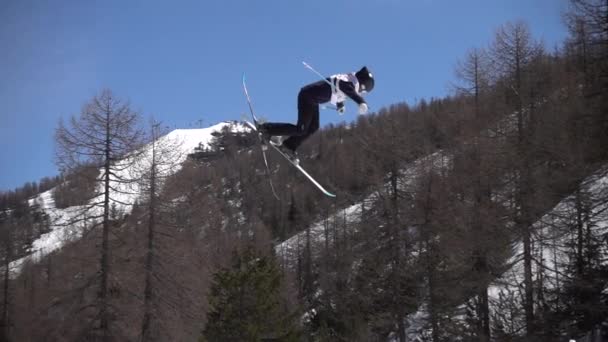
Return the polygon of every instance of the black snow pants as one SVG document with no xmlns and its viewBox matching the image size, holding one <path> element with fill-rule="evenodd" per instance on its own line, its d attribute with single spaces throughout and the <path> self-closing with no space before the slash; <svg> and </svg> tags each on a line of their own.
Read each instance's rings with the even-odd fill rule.
<svg viewBox="0 0 608 342">
<path fill-rule="evenodd" d="M 311 135 L 319 129 L 319 106 L 318 97 L 314 92 L 308 91 L 310 89 L 304 88 L 298 93 L 298 119 L 296 125 L 285 123 L 265 123 L 263 126 L 267 133 L 272 136 L 290 136 L 282 142 L 284 146 L 294 151 Z"/>
</svg>

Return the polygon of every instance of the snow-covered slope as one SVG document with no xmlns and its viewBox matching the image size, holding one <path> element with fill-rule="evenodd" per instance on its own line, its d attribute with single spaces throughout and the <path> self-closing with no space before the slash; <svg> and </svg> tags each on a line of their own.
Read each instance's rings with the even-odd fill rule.
<svg viewBox="0 0 608 342">
<path fill-rule="evenodd" d="M 553 288 L 563 281 L 564 268 L 568 261 L 568 243 L 574 240 L 574 233 L 572 229 L 576 223 L 576 210 L 575 195 L 573 194 L 565 198 L 539 220 L 533 224 L 534 238 L 533 252 L 534 256 L 533 271 L 535 282 L 543 280 L 545 288 Z M 371 194 L 361 202 L 339 211 L 328 217 L 313 224 L 309 229 L 297 234 L 276 246 L 277 255 L 282 258 L 285 266 L 296 268 L 298 256 L 302 254 L 307 242 L 307 234 L 310 234 L 312 256 L 320 256 L 322 250 L 333 243 L 335 234 L 344 235 L 346 227 L 356 227 L 361 220 L 362 210 L 365 202 L 374 200 L 377 194 Z M 604 202 L 608 195 L 608 166 L 581 182 L 581 191 L 586 197 L 586 205 L 589 210 L 588 220 L 593 224 L 592 229 L 596 235 L 608 234 L 608 203 Z M 492 311 L 502 310 L 497 305 L 501 296 L 512 301 L 520 301 L 524 276 L 523 261 L 523 246 L 520 240 L 513 244 L 513 255 L 509 261 L 510 269 L 494 281 L 488 289 Z M 398 184 L 403 189 L 407 189 L 416 183 L 421 175 L 429 168 L 439 171 L 450 166 L 451 156 L 441 151 L 409 164 L 402 171 L 407 184 Z M 424 303 L 416 313 L 406 318 L 409 328 L 407 332 L 409 337 L 415 338 L 419 332 L 414 327 L 422 327 L 428 317 Z M 513 329 L 523 329 L 523 317 L 512 317 L 515 322 L 519 320 L 520 325 Z M 608 246 L 604 244 L 602 253 L 608 256 Z M 510 313 L 502 312 L 503 316 Z"/>
<path fill-rule="evenodd" d="M 564 275 L 568 273 L 564 268 L 572 262 L 569 260 L 576 237 L 577 217 L 577 201 L 576 194 L 572 194 L 562 200 L 539 220 L 533 224 L 533 243 L 532 250 L 533 260 L 532 267 L 533 281 L 538 285 L 541 281 L 545 289 L 553 289 L 560 286 L 560 282 L 564 282 Z M 585 229 L 590 228 L 595 236 L 600 236 L 608 233 L 608 203 L 604 201 L 608 196 L 608 167 L 604 167 L 581 182 L 579 195 L 583 202 L 582 206 L 586 211 L 583 224 Z M 507 264 L 512 265 L 509 270 L 493 282 L 488 291 L 493 309 L 498 310 L 496 306 L 501 296 L 515 302 L 521 302 L 522 298 L 521 293 L 524 280 L 523 243 L 519 241 L 514 244 L 514 254 Z M 514 329 L 524 328 L 523 316 L 519 320 L 514 316 L 512 321 L 520 323 Z M 608 256 L 608 245 L 604 244 L 601 247 L 603 255 Z M 608 262 L 608 258 L 604 258 L 604 262 Z"/>
<path fill-rule="evenodd" d="M 312 243 L 313 253 L 318 252 L 325 244 L 325 240 L 332 241 L 335 230 L 329 228 L 339 225 L 355 227 L 356 224 L 361 222 L 361 215 L 364 203 L 375 200 L 378 196 L 378 193 L 372 193 L 361 202 L 340 210 L 327 218 L 313 224 L 310 228 L 310 236 Z M 398 185 L 401 190 L 406 189 L 416 185 L 421 175 L 425 174 L 425 170 L 431 169 L 438 171 L 448 168 L 452 162 L 452 157 L 441 150 L 430 155 L 419 159 L 405 166 L 401 172 L 399 179 L 402 183 Z M 279 256 L 281 256 L 287 265 L 294 265 L 297 259 L 299 249 L 303 248 L 306 243 L 306 238 L 307 231 L 305 230 L 288 239 L 276 246 L 275 250 Z M 385 185 L 390 188 L 390 183 Z"/>
<path fill-rule="evenodd" d="M 29 255 L 11 263 L 11 270 L 15 276 L 19 273 L 24 262 L 28 260 L 37 261 L 42 257 L 61 247 L 66 242 L 80 237 L 84 228 L 92 223 L 91 217 L 99 215 L 103 208 L 99 206 L 75 206 L 63 209 L 56 208 L 52 194 L 55 189 L 51 189 L 30 200 L 30 205 L 37 206 L 48 215 L 52 223 L 50 232 L 42 235 L 34 241 Z M 204 148 L 212 141 L 214 132 L 218 132 L 227 127 L 233 132 L 243 132 L 249 130 L 249 128 L 237 122 L 223 122 L 216 125 L 199 129 L 177 129 L 162 137 L 156 143 L 156 148 L 163 148 L 171 152 L 166 163 L 161 163 L 158 171 L 161 176 L 169 176 L 179 171 L 188 154 L 193 153 L 199 145 Z M 128 213 L 141 194 L 140 183 L 125 184 L 117 181 L 118 177 L 126 179 L 135 179 L 150 168 L 145 164 L 149 164 L 152 154 L 152 144 L 148 144 L 126 157 L 123 161 L 119 162 L 117 174 L 111 181 L 111 201 L 113 206 L 121 212 Z M 100 197 L 92 199 L 91 203 L 98 202 Z M 124 169 L 120 168 L 120 164 L 125 165 Z"/>
<path fill-rule="evenodd" d="M 228 126 L 231 132 L 241 132 L 250 130 L 250 128 L 238 122 L 223 122 L 216 125 L 202 129 L 177 129 L 162 137 L 156 143 L 156 159 L 158 178 L 162 179 L 179 171 L 188 154 L 193 153 L 198 146 L 207 147 L 213 138 L 212 133 L 220 131 Z M 140 179 L 141 175 L 149 171 L 152 158 L 152 146 L 150 143 L 141 150 L 131 154 L 117 164 L 116 176 L 112 175 L 110 187 L 114 190 L 111 195 L 111 205 L 124 212 L 130 211 L 130 207 L 138 198 L 142 192 L 141 184 L 137 182 L 131 183 L 120 182 L 119 179 Z M 100 184 L 99 194 L 101 193 L 103 184 Z"/>
</svg>

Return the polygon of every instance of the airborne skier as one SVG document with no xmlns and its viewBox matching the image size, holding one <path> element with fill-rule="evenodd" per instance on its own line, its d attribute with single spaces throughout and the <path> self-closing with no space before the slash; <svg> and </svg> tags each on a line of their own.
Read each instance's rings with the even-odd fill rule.
<svg viewBox="0 0 608 342">
<path fill-rule="evenodd" d="M 319 129 L 319 105 L 329 102 L 336 106 L 336 110 L 340 113 L 345 113 L 345 102 L 347 97 L 358 104 L 358 112 L 362 115 L 367 113 L 368 107 L 362 95 L 371 91 L 374 87 L 374 79 L 372 73 L 364 66 L 357 72 L 333 75 L 325 79 L 302 87 L 298 95 L 298 119 L 296 125 L 288 123 L 268 123 L 260 124 L 258 128 L 262 133 L 267 141 L 274 136 L 288 136 L 282 141 L 271 141 L 295 163 L 299 163 L 296 152 L 297 148 L 311 135 Z"/>
</svg>

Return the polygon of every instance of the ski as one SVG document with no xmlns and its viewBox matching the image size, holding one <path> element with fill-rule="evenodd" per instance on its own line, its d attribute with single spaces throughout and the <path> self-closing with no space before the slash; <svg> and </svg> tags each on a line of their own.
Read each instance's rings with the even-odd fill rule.
<svg viewBox="0 0 608 342">
<path fill-rule="evenodd" d="M 309 174 L 298 162 L 294 162 L 291 158 L 282 151 L 271 141 L 270 140 L 269 145 L 271 146 L 280 154 L 290 163 L 295 167 L 303 174 L 322 192 L 327 196 L 330 197 L 336 197 L 336 195 L 328 191 Z"/>
<path fill-rule="evenodd" d="M 251 100 L 246 86 L 245 78 L 245 74 L 243 74 L 242 81 L 244 90 L 253 122 L 253 124 L 245 119 L 245 123 L 257 133 L 260 142 L 260 146 L 268 179 L 270 187 L 274 197 L 278 200 L 280 199 L 276 192 L 272 181 L 271 174 L 266 154 L 267 147 L 267 143 L 263 139 L 262 135 L 258 129 L 258 121 L 252 106 Z"/>
<path fill-rule="evenodd" d="M 258 120 L 254 112 L 249 94 L 246 86 L 245 75 L 243 73 L 242 84 L 243 82 L 243 87 L 251 114 L 253 123 L 246 120 L 245 119 L 245 123 L 253 129 L 257 131 L 262 147 L 262 151 L 267 171 L 270 176 L 270 169 L 268 164 L 264 147 L 270 145 L 291 164 L 295 167 L 304 175 L 322 192 L 329 197 L 336 197 L 336 195 L 328 191 L 319 183 L 303 168 L 298 164 L 300 163 L 295 162 L 275 145 L 272 141 L 265 142 L 261 134 L 258 129 Z M 274 192 L 274 188 L 270 179 L 270 183 L 273 191 L 278 200 L 278 196 Z"/>
</svg>

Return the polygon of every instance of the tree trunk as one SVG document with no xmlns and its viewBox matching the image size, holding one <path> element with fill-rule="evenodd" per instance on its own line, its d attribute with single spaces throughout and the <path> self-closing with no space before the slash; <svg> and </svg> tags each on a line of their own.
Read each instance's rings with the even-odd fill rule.
<svg viewBox="0 0 608 342">
<path fill-rule="evenodd" d="M 9 227 L 6 227 L 7 231 L 6 231 L 5 252 L 4 275 L 3 298 L 2 327 L 3 329 L 3 334 L 5 337 L 9 337 L 10 328 L 9 315 L 10 295 L 9 291 L 10 273 L 10 262 L 12 258 L 12 240 L 10 234 Z"/>
<path fill-rule="evenodd" d="M 522 229 L 524 253 L 524 277 L 525 299 L 524 307 L 525 315 L 527 336 L 530 337 L 534 335 L 534 321 L 533 298 L 532 264 L 531 245 L 531 234 L 528 220 L 524 220 L 522 224 Z"/>
<path fill-rule="evenodd" d="M 438 316 L 436 292 L 435 273 L 436 269 L 435 256 L 435 249 L 433 245 L 433 237 L 430 232 L 431 228 L 431 219 L 433 216 L 432 209 L 433 205 L 432 192 L 432 180 L 433 176 L 431 171 L 430 176 L 428 180 L 426 198 L 424 225 L 422 227 L 424 236 L 423 240 L 426 246 L 426 269 L 428 281 L 429 301 L 429 318 L 431 323 L 432 335 L 432 342 L 440 342 L 439 320 Z"/>
<path fill-rule="evenodd" d="M 100 327 L 103 341 L 109 341 L 110 336 L 109 331 L 108 294 L 109 254 L 109 241 L 110 219 L 109 215 L 110 207 L 110 188 L 111 154 L 110 115 L 110 111 L 107 111 L 106 130 L 106 144 L 104 170 L 104 202 L 103 223 L 101 257 L 100 264 L 101 280 L 99 296 L 100 304 Z"/>
<path fill-rule="evenodd" d="M 583 249 L 584 241 L 584 235 L 583 228 L 584 226 L 582 214 L 583 215 L 581 199 L 580 189 L 577 189 L 575 196 L 575 200 L 576 216 L 577 220 L 576 224 L 577 230 L 576 258 L 575 265 L 576 263 L 576 271 L 578 276 L 583 275 L 585 261 L 584 260 L 584 253 Z"/>
<path fill-rule="evenodd" d="M 490 327 L 490 323 L 489 302 L 487 288 L 485 285 L 480 291 L 479 295 L 481 306 L 480 304 L 481 322 L 480 341 L 485 342 L 490 341 L 491 337 Z"/>
<path fill-rule="evenodd" d="M 152 317 L 152 279 L 154 256 L 154 233 L 156 221 L 155 222 L 156 199 L 156 183 L 155 154 L 154 144 L 153 142 L 152 161 L 152 166 L 150 190 L 150 199 L 148 217 L 148 227 L 147 246 L 145 268 L 144 310 L 144 314 L 141 333 L 141 341 L 150 341 L 150 324 Z"/>
</svg>

